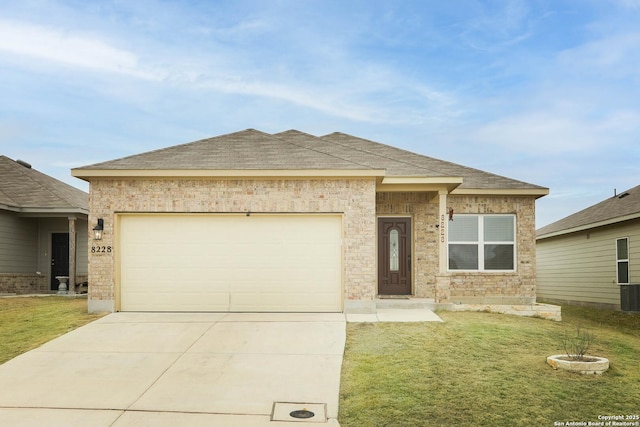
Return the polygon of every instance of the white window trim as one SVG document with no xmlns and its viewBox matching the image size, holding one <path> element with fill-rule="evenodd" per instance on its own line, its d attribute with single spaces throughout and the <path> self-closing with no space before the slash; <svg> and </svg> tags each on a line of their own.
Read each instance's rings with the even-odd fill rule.
<svg viewBox="0 0 640 427">
<path fill-rule="evenodd" d="M 465 241 L 464 242 L 450 241 L 448 237 L 449 226 L 447 230 L 447 242 L 446 246 L 447 250 L 447 257 L 446 262 L 447 268 L 447 272 L 458 273 L 466 273 L 470 272 L 477 273 L 513 273 L 517 272 L 517 218 L 515 214 L 456 214 L 459 216 L 474 216 L 478 218 L 478 241 L 473 242 Z M 514 237 L 513 244 L 514 250 L 513 257 L 513 262 L 514 268 L 507 270 L 485 269 L 484 266 L 484 248 L 485 244 L 511 244 L 507 242 L 502 242 L 484 241 L 484 220 L 480 220 L 480 218 L 492 217 L 503 217 L 505 216 L 509 216 L 513 217 L 513 233 Z M 462 244 L 477 245 L 478 247 L 478 269 L 449 269 L 449 249 L 451 244 Z M 455 216 L 453 220 L 455 222 Z"/>
<path fill-rule="evenodd" d="M 622 238 L 617 238 L 615 243 L 616 247 L 616 283 L 619 285 L 625 285 L 630 283 L 630 276 L 629 243 L 629 237 L 620 237 Z M 620 259 L 618 255 L 618 241 L 626 239 L 627 253 L 627 259 Z M 627 262 L 627 282 L 619 282 L 619 266 L 620 262 Z"/>
</svg>

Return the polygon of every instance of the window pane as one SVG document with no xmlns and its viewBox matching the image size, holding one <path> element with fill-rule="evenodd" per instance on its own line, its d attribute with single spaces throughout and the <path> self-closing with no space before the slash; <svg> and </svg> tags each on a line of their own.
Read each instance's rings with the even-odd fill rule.
<svg viewBox="0 0 640 427">
<path fill-rule="evenodd" d="M 618 273 L 617 275 L 618 283 L 629 283 L 629 274 L 628 269 L 629 267 L 628 262 L 618 262 Z"/>
<path fill-rule="evenodd" d="M 457 215 L 454 220 L 448 222 L 449 229 L 448 234 L 449 241 L 456 242 L 478 242 L 478 216 Z"/>
<path fill-rule="evenodd" d="M 390 245 L 390 271 L 399 271 L 399 236 L 398 231 L 394 229 L 395 230 L 391 230 L 389 237 Z"/>
<path fill-rule="evenodd" d="M 484 247 L 484 256 L 485 270 L 514 270 L 514 245 L 498 245 L 486 244 Z"/>
<path fill-rule="evenodd" d="M 484 240 L 490 242 L 514 242 L 514 216 L 488 216 L 484 218 Z"/>
<path fill-rule="evenodd" d="M 617 259 L 620 260 L 624 260 L 628 259 L 628 241 L 627 237 L 622 239 L 618 239 L 617 242 Z"/>
<path fill-rule="evenodd" d="M 462 244 L 449 244 L 449 270 L 478 270 L 478 245 Z"/>
</svg>

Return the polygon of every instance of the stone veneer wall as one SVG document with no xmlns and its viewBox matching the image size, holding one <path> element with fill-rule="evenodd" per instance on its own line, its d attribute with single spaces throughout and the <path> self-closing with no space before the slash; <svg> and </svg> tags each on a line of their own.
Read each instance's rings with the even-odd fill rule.
<svg viewBox="0 0 640 427">
<path fill-rule="evenodd" d="M 48 276 L 35 274 L 23 273 L 0 273 L 0 293 L 25 294 L 31 294 L 50 293 Z"/>
<path fill-rule="evenodd" d="M 434 226 L 438 223 L 439 202 L 437 197 L 431 200 L 429 193 L 407 192 L 409 193 L 378 193 L 376 199 L 377 215 L 410 215 L 413 219 L 414 296 L 424 298 L 433 298 L 438 302 L 507 304 L 530 304 L 535 301 L 536 286 L 535 253 L 535 197 L 475 196 L 464 196 L 448 195 L 447 200 L 447 208 L 454 208 L 454 222 L 456 214 L 473 214 L 510 213 L 516 215 L 517 231 L 517 271 L 512 273 L 461 273 L 451 272 L 439 273 L 438 229 Z"/>
<path fill-rule="evenodd" d="M 536 301 L 536 274 L 535 223 L 535 198 L 523 196 L 448 196 L 448 207 L 454 208 L 454 222 L 456 214 L 500 214 L 511 213 L 516 215 L 516 223 L 517 271 L 512 273 L 449 273 L 450 279 L 450 302 L 498 304 L 530 304 Z"/>
<path fill-rule="evenodd" d="M 116 277 L 115 253 L 118 249 L 115 239 L 114 219 L 116 213 L 147 212 L 202 213 L 243 213 L 249 211 L 256 213 L 343 213 L 344 284 L 345 306 L 351 301 L 369 302 L 372 307 L 376 293 L 375 238 L 375 178 L 343 179 L 278 179 L 198 179 L 92 179 L 90 187 L 90 209 L 89 228 L 93 226 L 99 217 L 104 219 L 104 238 L 99 242 L 92 241 L 90 236 L 89 249 L 96 244 L 113 247 L 112 253 L 89 253 L 89 311 L 113 311 L 117 308 L 116 295 Z"/>
<path fill-rule="evenodd" d="M 405 193 L 397 192 L 377 193 L 376 198 L 376 214 L 385 216 L 394 215 L 403 216 L 410 215 L 413 219 L 412 225 L 413 241 L 413 251 L 412 255 L 413 269 L 413 294 L 420 298 L 435 298 L 435 284 L 439 266 L 438 255 L 438 229 L 434 226 L 439 223 L 438 218 L 438 198 L 431 202 L 428 193 L 412 192 Z"/>
</svg>

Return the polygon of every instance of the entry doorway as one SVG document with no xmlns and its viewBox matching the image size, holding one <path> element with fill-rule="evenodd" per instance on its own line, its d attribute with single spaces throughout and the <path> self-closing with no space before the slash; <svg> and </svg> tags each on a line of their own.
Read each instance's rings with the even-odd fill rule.
<svg viewBox="0 0 640 427">
<path fill-rule="evenodd" d="M 52 233 L 51 246 L 51 266 L 50 289 L 57 292 L 59 283 L 55 276 L 69 276 L 69 233 Z"/>
<path fill-rule="evenodd" d="M 378 220 L 378 293 L 381 295 L 411 295 L 412 282 L 411 277 L 411 250 L 412 246 L 411 231 L 411 218 L 403 217 L 380 217 Z"/>
</svg>

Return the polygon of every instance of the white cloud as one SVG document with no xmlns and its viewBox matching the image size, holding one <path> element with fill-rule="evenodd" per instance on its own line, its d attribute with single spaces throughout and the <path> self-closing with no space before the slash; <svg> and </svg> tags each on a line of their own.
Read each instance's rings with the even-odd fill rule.
<svg viewBox="0 0 640 427">
<path fill-rule="evenodd" d="M 466 22 L 460 35 L 471 48 L 486 51 L 495 51 L 515 45 L 531 37 L 530 24 L 530 12 L 529 5 L 523 0 L 512 0 L 505 2 L 499 3 L 499 8 L 494 10 L 488 5 L 478 3 L 474 18 Z"/>
<path fill-rule="evenodd" d="M 138 58 L 134 53 L 114 47 L 100 40 L 66 31 L 20 22 L 0 20 L 0 51 L 69 66 L 85 68 L 105 72 L 123 74 L 150 80 L 160 80 L 163 74 L 140 67 Z"/>
<path fill-rule="evenodd" d="M 606 71 L 610 77 L 629 76 L 637 76 L 640 71 L 640 32 L 629 32 L 621 34 L 615 34 L 589 42 L 575 48 L 566 50 L 560 53 L 558 57 L 559 66 L 570 72 L 578 72 L 583 75 L 595 74 L 598 79 L 602 78 L 601 72 Z"/>
<path fill-rule="evenodd" d="M 549 111 L 543 112 L 539 111 L 510 116 L 496 120 L 478 129 L 475 133 L 476 140 L 482 143 L 495 144 L 517 151 L 541 152 L 550 155 L 566 153 L 583 153 L 589 150 L 602 150 L 608 147 L 622 147 L 630 145 L 635 137 L 640 131 L 640 113 L 633 111 L 625 111 L 611 112 L 604 116 L 596 118 L 590 117 L 577 117 L 564 113 Z"/>
</svg>

